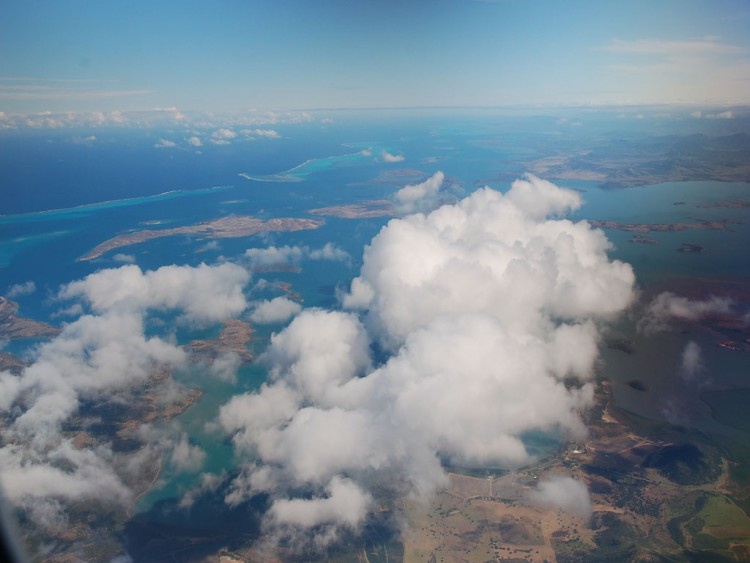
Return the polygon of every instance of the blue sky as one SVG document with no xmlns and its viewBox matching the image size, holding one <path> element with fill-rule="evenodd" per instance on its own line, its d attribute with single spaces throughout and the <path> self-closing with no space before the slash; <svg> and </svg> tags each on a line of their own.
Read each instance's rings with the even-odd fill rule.
<svg viewBox="0 0 750 563">
<path fill-rule="evenodd" d="M 172 107 L 187 111 L 222 111 L 421 106 L 496 106 L 526 104 L 632 104 L 655 103 L 741 104 L 750 103 L 750 4 L 746 1 L 661 1 L 429 0 L 375 1 L 333 0 L 159 1 L 1 0 L 0 11 L 0 110 L 6 114 L 49 111 L 125 111 Z"/>
</svg>

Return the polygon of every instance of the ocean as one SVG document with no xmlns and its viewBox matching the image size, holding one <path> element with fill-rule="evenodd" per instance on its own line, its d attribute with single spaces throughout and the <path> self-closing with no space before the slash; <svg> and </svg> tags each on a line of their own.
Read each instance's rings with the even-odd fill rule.
<svg viewBox="0 0 750 563">
<path fill-rule="evenodd" d="M 246 249 L 288 245 L 320 248 L 331 241 L 350 255 L 349 262 L 303 262 L 301 272 L 256 273 L 251 286 L 260 279 L 290 283 L 307 307 L 337 307 L 336 290 L 346 288 L 361 266 L 363 249 L 389 218 L 347 219 L 328 217 L 320 230 L 267 234 L 209 242 L 198 236 L 175 236 L 121 248 L 87 263 L 76 260 L 101 242 L 124 232 L 190 225 L 228 215 L 250 215 L 261 218 L 311 216 L 309 209 L 388 198 L 407 182 L 421 180 L 441 169 L 450 181 L 450 198 L 462 197 L 484 185 L 505 191 L 529 162 L 547 155 L 564 134 L 572 144 L 598 135 L 633 134 L 633 126 L 607 121 L 594 123 L 595 132 L 574 130 L 561 133 L 554 117 L 515 117 L 477 112 L 408 116 L 395 111 L 376 116 L 342 112 L 331 121 L 277 126 L 282 138 L 234 142 L 229 145 L 192 148 L 154 148 L 156 142 L 170 131 L 97 129 L 95 142 L 83 144 L 72 141 L 84 131 L 39 131 L 0 139 L 0 294 L 15 285 L 33 281 L 37 291 L 16 297 L 23 316 L 58 324 L 71 319 L 60 312 L 66 305 L 55 298 L 61 286 L 103 268 L 119 267 L 118 253 L 147 271 L 167 264 L 194 265 L 239 257 Z M 570 218 L 628 223 L 695 223 L 699 220 L 728 221 L 727 229 L 645 233 L 655 244 L 632 243 L 633 233 L 606 228 L 612 247 L 610 256 L 633 265 L 642 293 L 666 289 L 673 280 L 700 278 L 729 281 L 750 277 L 748 208 L 704 206 L 748 197 L 750 184 L 706 181 L 668 183 L 616 190 L 601 189 L 592 181 L 577 180 L 555 182 L 580 191 L 586 204 Z M 603 349 L 602 372 L 612 379 L 616 405 L 642 416 L 684 424 L 702 430 L 737 436 L 740 431 L 717 422 L 700 395 L 709 390 L 749 387 L 746 355 L 717 346 L 723 337 L 708 329 L 646 336 L 635 331 L 635 319 L 626 317 L 613 326 L 612 334 L 632 340 L 635 354 Z M 262 362 L 242 367 L 236 385 L 207 377 L 195 370 L 175 375 L 183 383 L 204 390 L 200 401 L 177 418 L 180 426 L 208 453 L 203 471 L 219 473 L 236 466 L 230 442 L 210 429 L 221 405 L 236 393 L 258 388 L 267 377 Z M 139 501 L 139 511 L 176 498 L 196 482 L 197 474 L 179 474 L 166 464 L 158 487 Z M 680 358 L 687 341 L 699 343 L 707 376 L 691 387 L 679 377 Z M 259 326 L 251 347 L 260 356 L 278 325 Z M 35 341 L 8 342 L 5 349 L 22 355 L 35 347 Z M 639 391 L 626 384 L 634 378 L 648 382 L 649 391 Z M 186 341 L 207 335 L 185 329 L 179 336 Z M 680 252 L 683 243 L 703 247 L 704 252 Z M 258 291 L 253 300 L 272 295 Z"/>
</svg>

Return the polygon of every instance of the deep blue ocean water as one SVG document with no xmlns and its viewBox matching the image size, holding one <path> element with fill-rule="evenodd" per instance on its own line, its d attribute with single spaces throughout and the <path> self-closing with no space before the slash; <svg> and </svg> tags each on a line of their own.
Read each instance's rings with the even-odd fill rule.
<svg viewBox="0 0 750 563">
<path fill-rule="evenodd" d="M 468 114 L 451 117 L 386 115 L 376 118 L 342 114 L 331 124 L 313 123 L 279 127 L 282 138 L 187 149 L 156 149 L 153 144 L 170 132 L 138 130 L 96 130 L 96 142 L 84 145 L 70 142 L 79 132 L 59 131 L 0 136 L 0 295 L 15 284 L 35 281 L 37 292 L 17 297 L 22 315 L 58 324 L 67 319 L 56 315 L 65 305 L 54 298 L 60 286 L 103 268 L 118 267 L 113 254 L 129 254 L 144 271 L 167 264 L 192 265 L 240 256 L 247 248 L 302 244 L 314 249 L 331 241 L 351 254 L 350 263 L 304 262 L 302 273 L 266 273 L 254 277 L 287 282 L 302 295 L 305 307 L 336 307 L 335 288 L 346 287 L 359 270 L 363 249 L 388 219 L 330 219 L 318 230 L 218 240 L 218 246 L 206 249 L 201 237 L 169 237 L 116 250 L 88 263 L 75 260 L 99 243 L 121 233 L 139 229 L 188 225 L 232 214 L 272 217 L 311 217 L 309 209 L 390 197 L 406 180 L 397 185 L 382 180 L 382 173 L 408 168 L 420 171 L 415 181 L 441 170 L 454 182 L 455 195 L 467 194 L 485 184 L 504 191 L 524 170 L 524 163 L 545 155 L 551 141 L 560 135 L 553 118 L 518 118 Z M 691 231 L 649 234 L 659 245 L 632 244 L 630 232 L 606 231 L 613 244 L 611 256 L 632 263 L 643 289 L 679 276 L 749 277 L 750 273 L 747 244 L 750 240 L 750 220 L 747 209 L 701 208 L 696 205 L 749 197 L 749 183 L 685 182 L 613 191 L 600 190 L 590 181 L 559 182 L 582 191 L 585 204 L 572 219 L 600 219 L 634 223 L 691 223 L 698 219 L 730 219 L 732 231 Z M 677 403 L 696 425 L 718 431 L 733 432 L 714 421 L 698 397 L 701 389 L 685 390 L 677 375 L 680 354 L 689 338 L 699 343 L 712 376 L 704 388 L 748 387 L 745 356 L 716 347 L 717 336 L 708 332 L 688 335 L 670 333 L 651 338 L 633 335 L 638 353 L 630 357 L 604 350 L 607 374 L 615 381 L 616 403 L 646 417 L 667 418 L 669 406 L 666 396 Z M 205 390 L 199 403 L 179 417 L 180 424 L 209 455 L 204 470 L 218 472 L 233 465 L 231 446 L 205 428 L 232 394 L 258 387 L 266 377 L 261 364 L 242 368 L 237 385 L 202 377 L 200 373 L 177 374 L 182 382 Z M 142 500 L 142 509 L 159 499 L 171 498 L 194 482 L 194 475 L 176 477 L 167 465 L 163 474 L 164 485 Z M 260 354 L 277 326 L 259 327 L 253 347 Z M 640 393 L 623 384 L 635 377 L 649 381 L 651 393 Z M 702 245 L 707 251 L 699 254 L 677 252 L 682 243 Z M 8 350 L 21 353 L 34 343 L 21 341 L 8 344 Z M 383 162 L 382 151 L 404 156 L 404 162 Z M 632 332 L 632 325 L 626 318 L 618 328 Z M 199 336 L 188 331 L 180 335 L 186 340 Z M 256 299 L 279 294 L 253 294 Z M 601 126 L 606 133 L 615 125 Z"/>
</svg>

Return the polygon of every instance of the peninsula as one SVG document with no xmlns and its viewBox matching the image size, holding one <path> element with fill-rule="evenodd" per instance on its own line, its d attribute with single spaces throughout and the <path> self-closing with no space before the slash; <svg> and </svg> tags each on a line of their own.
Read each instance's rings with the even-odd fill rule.
<svg viewBox="0 0 750 563">
<path fill-rule="evenodd" d="M 198 224 L 159 230 L 147 229 L 121 234 L 98 245 L 85 255 L 80 257 L 78 261 L 92 260 L 99 257 L 112 250 L 160 238 L 179 235 L 201 235 L 207 238 L 215 239 L 220 238 L 238 238 L 265 232 L 285 232 L 316 229 L 324 224 L 323 220 L 296 218 L 276 218 L 264 220 L 248 216 L 230 216 Z"/>
<path fill-rule="evenodd" d="M 736 224 L 736 221 L 724 220 L 711 220 L 695 219 L 696 223 L 674 223 L 634 224 L 615 221 L 603 220 L 588 220 L 593 227 L 607 229 L 636 233 L 665 232 L 675 232 L 689 230 L 710 230 L 733 231 L 727 226 L 730 224 Z M 639 239 L 632 242 L 644 242 Z"/>
<path fill-rule="evenodd" d="M 33 338 L 56 336 L 61 330 L 49 324 L 17 316 L 19 307 L 17 303 L 4 297 L 0 297 L 0 339 Z"/>
<path fill-rule="evenodd" d="M 253 360 L 253 356 L 246 346 L 252 337 L 254 330 L 249 323 L 236 319 L 231 319 L 224 322 L 224 326 L 217 339 L 203 340 L 194 340 L 186 347 L 191 353 L 191 360 L 195 362 L 211 362 L 215 360 L 223 353 L 236 353 L 244 364 Z"/>
<path fill-rule="evenodd" d="M 700 134 L 674 135 L 664 135 L 636 138 L 579 143 L 573 150 L 568 146 L 556 145 L 550 146 L 554 154 L 526 163 L 526 169 L 539 176 L 559 180 L 584 180 L 595 181 L 601 189 L 621 189 L 668 182 L 703 181 L 746 182 L 750 174 L 750 135 L 745 133 L 715 136 Z M 729 207 L 745 207 L 744 203 L 729 203 Z"/>
<path fill-rule="evenodd" d="M 391 201 L 387 200 L 369 200 L 361 203 L 320 208 L 309 210 L 309 213 L 322 216 L 330 216 L 350 219 L 361 218 L 389 217 L 395 215 L 395 210 Z"/>
</svg>

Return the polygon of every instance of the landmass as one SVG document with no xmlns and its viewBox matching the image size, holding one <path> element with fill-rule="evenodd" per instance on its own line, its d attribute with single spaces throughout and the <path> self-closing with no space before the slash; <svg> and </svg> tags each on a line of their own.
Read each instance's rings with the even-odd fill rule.
<svg viewBox="0 0 750 563">
<path fill-rule="evenodd" d="M 729 201 L 725 201 L 712 203 L 706 203 L 697 205 L 697 207 L 702 208 L 733 208 L 737 209 L 744 208 L 750 208 L 750 200 L 733 200 Z"/>
<path fill-rule="evenodd" d="M 635 235 L 627 242 L 638 244 L 658 244 L 659 242 L 657 239 L 651 238 L 641 235 Z"/>
<path fill-rule="evenodd" d="M 325 216 L 331 216 L 350 219 L 355 218 L 364 218 L 387 217 L 395 215 L 395 209 L 391 200 L 372 200 L 356 204 L 342 205 L 308 210 L 310 214 Z"/>
<path fill-rule="evenodd" d="M 629 355 L 634 354 L 636 350 L 631 340 L 626 338 L 609 338 L 605 340 L 606 346 L 610 349 L 618 350 Z"/>
<path fill-rule="evenodd" d="M 162 424 L 171 420 L 192 406 L 203 393 L 199 390 L 186 387 L 176 382 L 171 367 L 155 363 L 147 380 L 142 385 L 122 390 L 104 400 L 99 397 L 91 397 L 81 404 L 77 415 L 68 420 L 63 429 L 63 437 L 71 440 L 74 448 L 82 449 L 110 448 L 120 458 L 118 476 L 133 493 L 131 502 L 127 505 L 94 501 L 79 502 L 66 512 L 66 519 L 59 522 L 55 527 L 40 531 L 30 525 L 21 527 L 24 543 L 28 546 L 45 545 L 45 554 L 40 560 L 53 562 L 82 561 L 110 561 L 122 554 L 122 530 L 134 511 L 136 501 L 156 485 L 163 466 L 163 457 L 167 454 L 159 447 L 145 445 L 138 434 L 144 423 Z M 3 423 L 7 424 L 11 421 L 4 418 Z"/>
<path fill-rule="evenodd" d="M 349 186 L 370 186 L 375 185 L 398 186 L 403 185 L 404 181 L 408 181 L 416 178 L 420 178 L 426 175 L 423 171 L 411 168 L 402 168 L 404 169 L 390 170 L 381 172 L 378 176 L 370 180 L 350 183 Z"/>
<path fill-rule="evenodd" d="M 254 273 L 299 273 L 303 270 L 300 265 L 292 262 L 277 262 L 279 263 L 266 264 L 255 266 L 252 269 Z"/>
<path fill-rule="evenodd" d="M 653 136 L 636 139 L 595 140 L 593 145 L 584 144 L 577 150 L 561 147 L 556 150 L 557 154 L 525 163 L 527 171 L 546 178 L 561 180 L 589 180 L 598 182 L 599 186 L 606 189 L 621 189 L 668 182 L 701 181 L 749 182 L 750 178 L 750 135 L 743 132 L 731 135 L 711 136 L 702 134 Z"/>
<path fill-rule="evenodd" d="M 635 390 L 644 392 L 650 390 L 649 386 L 644 382 L 638 379 L 633 379 L 627 382 L 627 384 L 630 387 Z"/>
<path fill-rule="evenodd" d="M 321 220 L 298 218 L 276 218 L 264 220 L 248 216 L 230 216 L 194 225 L 157 230 L 148 229 L 136 231 L 119 235 L 100 244 L 83 256 L 78 261 L 93 260 L 112 250 L 160 238 L 179 235 L 201 235 L 211 239 L 222 238 L 236 238 L 249 236 L 264 232 L 283 232 L 316 229 L 325 224 Z"/>
<path fill-rule="evenodd" d="M 731 348 L 733 342 L 737 350 L 744 350 L 750 339 L 750 325 L 748 321 L 746 304 L 750 302 L 750 279 L 746 277 L 702 276 L 687 275 L 683 276 L 674 276 L 652 285 L 644 291 L 643 303 L 650 302 L 655 296 L 667 291 L 694 301 L 701 302 L 713 296 L 727 301 L 728 306 L 726 310 L 708 311 L 695 320 L 683 319 L 672 319 L 691 330 L 698 329 L 709 330 L 724 341 L 717 344 L 722 347 Z"/>
<path fill-rule="evenodd" d="M 735 340 L 727 340 L 717 343 L 717 346 L 730 350 L 744 352 L 750 351 L 750 338 L 741 341 Z"/>
<path fill-rule="evenodd" d="M 191 354 L 191 361 L 196 362 L 205 362 L 209 363 L 215 360 L 224 353 L 236 353 L 244 364 L 252 361 L 253 356 L 246 346 L 252 337 L 254 330 L 249 323 L 236 319 L 230 319 L 223 323 L 224 327 L 216 339 L 206 340 L 193 340 L 187 347 Z"/>
<path fill-rule="evenodd" d="M 179 533 L 180 527 L 155 529 L 159 514 L 138 521 L 138 556 L 144 560 L 157 553 L 146 544 L 166 545 L 165 538 L 182 555 L 197 561 L 293 561 L 425 562 L 454 561 L 485 563 L 491 561 L 539 562 L 659 561 L 742 561 L 750 558 L 750 475 L 750 447 L 727 443 L 723 437 L 703 434 L 634 415 L 613 406 L 610 381 L 601 378 L 596 382 L 595 405 L 583 415 L 590 434 L 585 442 L 568 442 L 558 453 L 517 470 L 448 468 L 448 485 L 427 503 L 401 496 L 398 483 L 374 483 L 371 490 L 377 510 L 359 534 L 343 534 L 339 542 L 326 553 L 295 553 L 285 546 L 257 546 L 259 515 L 268 508 L 260 496 L 244 509 L 242 523 L 226 523 L 234 531 L 231 535 L 224 526 L 199 537 Z M 569 476 L 586 484 L 591 500 L 591 515 L 577 514 L 533 502 L 529 494 L 552 475 Z M 739 403 L 729 393 L 709 398 L 712 403 L 729 400 L 738 417 L 744 416 L 745 395 Z M 208 508 L 225 489 L 211 492 L 202 505 Z M 228 537 L 245 537 L 228 548 Z"/>
<path fill-rule="evenodd" d="M 687 243 L 683 243 L 677 250 L 683 253 L 701 253 L 705 252 L 705 247 L 695 244 Z"/>
<path fill-rule="evenodd" d="M 0 297 L 0 339 L 36 338 L 56 336 L 61 330 L 46 323 L 37 321 L 30 319 L 17 316 L 19 308 L 17 303 L 4 297 Z"/>
<path fill-rule="evenodd" d="M 4 352 L 0 352 L 0 372 L 5 371 L 9 371 L 15 375 L 20 375 L 22 369 L 28 365 L 28 364 L 19 358 L 11 354 Z"/>
<path fill-rule="evenodd" d="M 708 230 L 733 231 L 728 225 L 733 224 L 738 224 L 737 221 L 727 219 L 719 220 L 710 220 L 696 219 L 697 223 L 658 223 L 652 224 L 644 223 L 636 224 L 605 220 L 588 220 L 592 227 L 638 233 L 661 232 L 678 232 L 688 230 Z"/>
<path fill-rule="evenodd" d="M 677 430 L 672 427 L 626 414 L 612 406 L 610 383 L 601 380 L 596 396 L 597 404 L 589 419 L 590 439 L 585 443 L 570 443 L 560 453 L 536 465 L 513 472 L 488 472 L 483 476 L 450 473 L 448 488 L 427 506 L 409 502 L 403 507 L 409 526 L 403 537 L 405 561 L 509 561 L 556 562 L 652 560 L 653 553 L 660 553 L 664 560 L 745 560 L 750 554 L 750 518 L 746 515 L 747 489 L 733 480 L 735 461 L 728 459 L 709 437 Z M 591 494 L 593 513 L 589 519 L 529 503 L 528 495 L 538 482 L 551 474 L 566 475 L 585 482 Z"/>
</svg>

